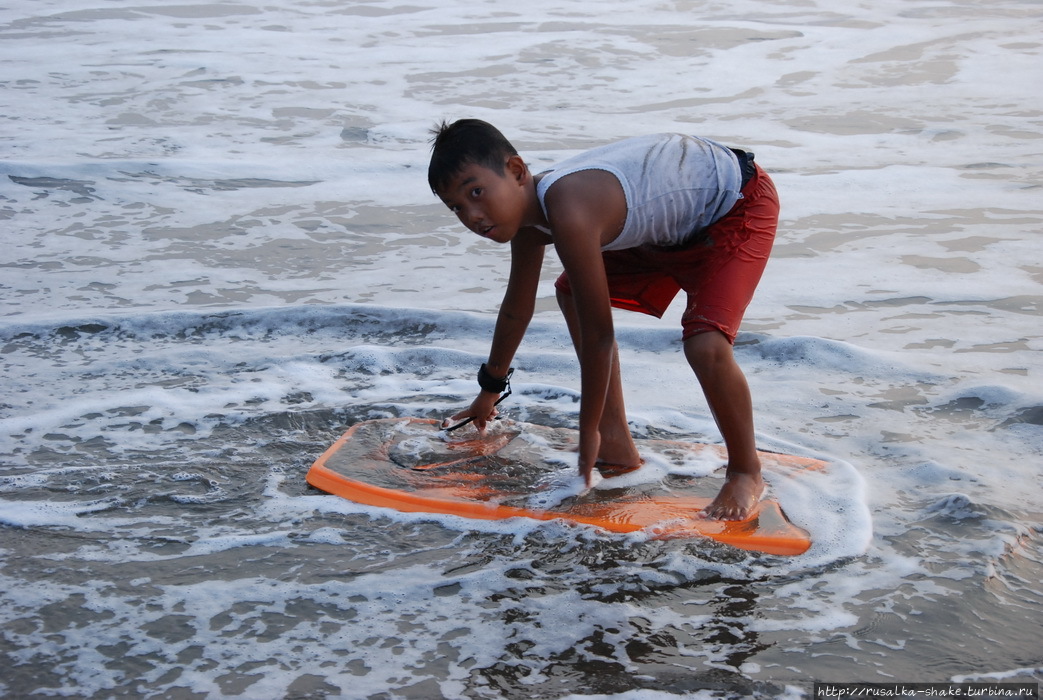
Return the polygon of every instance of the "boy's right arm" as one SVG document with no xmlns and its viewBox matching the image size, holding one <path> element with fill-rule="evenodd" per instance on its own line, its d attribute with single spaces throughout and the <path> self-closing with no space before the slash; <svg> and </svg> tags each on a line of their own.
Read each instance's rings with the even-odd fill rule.
<svg viewBox="0 0 1043 700">
<path fill-rule="evenodd" d="M 523 229 L 511 240 L 511 265 L 509 281 L 499 311 L 489 356 L 485 364 L 487 373 L 497 379 L 505 377 L 510 369 L 510 364 L 522 340 L 533 315 L 547 239 L 545 235 L 533 229 Z M 470 417 L 479 431 L 484 430 L 488 422 L 497 415 L 495 404 L 501 394 L 482 390 L 467 409 L 453 416 L 450 420 L 455 421 Z"/>
</svg>

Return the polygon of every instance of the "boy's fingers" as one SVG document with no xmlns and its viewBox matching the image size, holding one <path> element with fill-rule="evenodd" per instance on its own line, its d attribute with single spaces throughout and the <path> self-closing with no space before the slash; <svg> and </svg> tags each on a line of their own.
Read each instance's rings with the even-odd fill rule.
<svg viewBox="0 0 1043 700">
<path fill-rule="evenodd" d="M 482 417 L 475 411 L 473 405 L 443 420 L 441 426 L 443 429 L 450 428 L 461 421 L 465 421 L 474 425 L 479 432 L 483 432 L 487 426 L 488 422 L 492 420 L 498 416 L 498 409 L 494 406 L 490 411 L 487 416 Z M 465 423 L 461 423 L 455 427 L 462 427 Z"/>
<path fill-rule="evenodd" d="M 582 463 L 579 466 L 580 474 L 584 481 L 585 486 L 589 488 L 592 486 L 593 476 L 593 465 Z"/>
<path fill-rule="evenodd" d="M 444 418 L 441 424 L 442 429 L 447 428 L 457 423 L 465 417 L 466 417 L 466 412 L 462 412 L 451 416 Z"/>
</svg>

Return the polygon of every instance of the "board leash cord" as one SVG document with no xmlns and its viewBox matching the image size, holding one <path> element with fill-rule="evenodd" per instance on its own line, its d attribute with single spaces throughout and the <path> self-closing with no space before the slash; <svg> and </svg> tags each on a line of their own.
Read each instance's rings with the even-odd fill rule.
<svg viewBox="0 0 1043 700">
<path fill-rule="evenodd" d="M 511 368 L 508 372 L 504 379 L 506 383 L 505 391 L 494 404 L 494 408 L 497 406 L 511 395 L 512 391 L 510 383 L 510 379 L 515 369 Z M 450 427 L 443 428 L 444 433 L 450 433 L 471 423 L 474 419 L 474 417 L 469 417 Z"/>
</svg>

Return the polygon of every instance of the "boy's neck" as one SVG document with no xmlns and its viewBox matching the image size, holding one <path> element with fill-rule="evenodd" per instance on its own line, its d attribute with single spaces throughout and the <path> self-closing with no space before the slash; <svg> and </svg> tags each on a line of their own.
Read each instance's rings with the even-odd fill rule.
<svg viewBox="0 0 1043 700">
<path fill-rule="evenodd" d="M 549 223 L 547 219 L 543 208 L 540 203 L 537 193 L 537 186 L 540 179 L 544 176 L 542 174 L 537 176 L 531 176 L 528 181 L 525 191 L 527 204 L 524 225 L 530 227 L 541 227 L 545 229 L 549 229 Z"/>
</svg>

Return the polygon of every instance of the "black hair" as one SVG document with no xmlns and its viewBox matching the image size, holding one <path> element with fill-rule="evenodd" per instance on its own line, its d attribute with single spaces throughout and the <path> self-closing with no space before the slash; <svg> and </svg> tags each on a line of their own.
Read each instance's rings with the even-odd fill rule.
<svg viewBox="0 0 1043 700">
<path fill-rule="evenodd" d="M 452 178 L 468 165 L 475 164 L 489 168 L 502 176 L 507 159 L 519 153 L 499 130 L 486 122 L 476 119 L 462 119 L 451 123 L 443 121 L 432 130 L 433 138 L 432 154 L 428 172 L 428 181 L 433 192 L 444 190 Z"/>
</svg>

